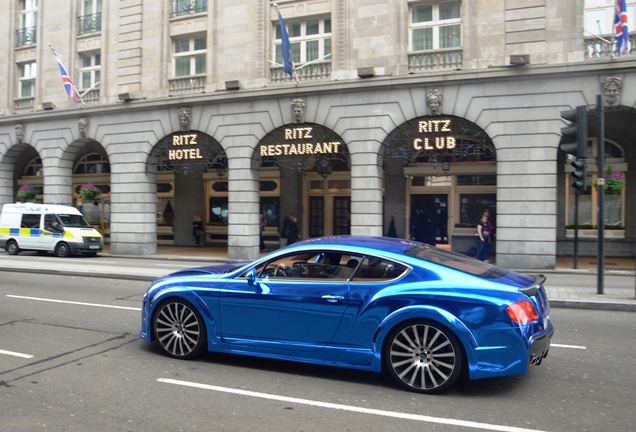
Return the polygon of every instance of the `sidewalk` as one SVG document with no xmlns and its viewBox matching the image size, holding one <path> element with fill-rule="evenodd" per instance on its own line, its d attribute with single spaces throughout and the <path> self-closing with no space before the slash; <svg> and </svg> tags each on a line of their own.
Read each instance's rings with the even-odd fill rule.
<svg viewBox="0 0 636 432">
<path fill-rule="evenodd" d="M 573 269 L 573 257 L 557 257 L 556 269 L 540 270 L 518 270 L 529 273 L 542 273 L 548 276 L 547 290 L 551 306 L 555 308 L 571 308 L 628 311 L 636 312 L 636 260 L 632 258 L 605 258 L 605 275 L 625 277 L 632 281 L 631 288 L 621 288 L 611 287 L 605 281 L 604 288 L 604 294 L 597 294 L 597 257 L 578 257 L 577 269 Z M 172 246 L 158 245 L 156 254 L 141 257 L 135 256 L 137 258 L 197 261 L 211 263 L 228 261 L 227 248 L 223 247 L 206 247 Z M 570 274 L 589 275 L 589 281 L 587 286 L 575 287 L 559 287 L 550 284 L 550 274 Z M 110 246 L 106 245 L 102 255 L 111 255 Z"/>
</svg>

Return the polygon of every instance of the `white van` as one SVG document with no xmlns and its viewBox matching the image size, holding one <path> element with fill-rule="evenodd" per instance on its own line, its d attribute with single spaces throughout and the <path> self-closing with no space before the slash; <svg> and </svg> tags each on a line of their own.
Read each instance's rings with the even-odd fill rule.
<svg viewBox="0 0 636 432">
<path fill-rule="evenodd" d="M 15 255 L 22 251 L 35 251 L 39 254 L 51 252 L 60 257 L 65 257 L 71 254 L 81 254 L 94 256 L 103 250 L 104 244 L 102 235 L 89 224 L 78 209 L 70 206 L 26 203 L 17 203 L 15 204 L 5 204 L 0 215 L 0 247 L 4 248 L 10 255 Z"/>
</svg>

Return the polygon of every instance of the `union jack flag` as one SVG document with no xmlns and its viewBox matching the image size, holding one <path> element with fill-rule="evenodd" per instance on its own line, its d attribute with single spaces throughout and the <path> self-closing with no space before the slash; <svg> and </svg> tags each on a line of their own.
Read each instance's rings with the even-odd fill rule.
<svg viewBox="0 0 636 432">
<path fill-rule="evenodd" d="M 615 36 L 616 40 L 617 54 L 619 57 L 626 54 L 630 51 L 630 44 L 628 26 L 628 21 L 626 7 L 626 0 L 616 0 L 615 11 L 614 24 Z"/>
<path fill-rule="evenodd" d="M 56 58 L 62 76 L 62 80 L 67 94 L 72 100 L 77 101 L 77 95 L 75 87 L 73 82 L 65 68 L 60 58 L 57 53 L 52 46 L 50 46 Z"/>
</svg>

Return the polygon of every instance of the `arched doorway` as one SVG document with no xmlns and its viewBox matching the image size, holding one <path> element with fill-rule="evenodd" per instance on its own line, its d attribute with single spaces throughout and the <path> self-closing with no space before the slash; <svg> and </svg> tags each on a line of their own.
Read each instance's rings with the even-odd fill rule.
<svg viewBox="0 0 636 432">
<path fill-rule="evenodd" d="M 227 210 L 228 204 L 227 157 L 223 148 L 217 140 L 205 133 L 197 131 L 184 131 L 171 134 L 160 140 L 154 147 L 147 160 L 147 171 L 155 174 L 157 183 L 157 244 L 194 245 L 195 241 L 192 231 L 192 222 L 195 215 L 199 215 L 206 226 L 205 245 L 227 245 Z"/>
<path fill-rule="evenodd" d="M 382 162 L 384 173 L 385 232 L 389 232 L 390 224 L 394 225 L 396 236 L 406 238 L 413 238 L 435 244 L 448 245 L 453 249 L 464 252 L 474 245 L 474 231 L 479 218 L 484 211 L 489 210 L 492 222 L 496 224 L 496 152 L 493 142 L 483 129 L 466 119 L 449 115 L 419 117 L 404 123 L 391 132 L 383 144 Z"/>
<path fill-rule="evenodd" d="M 272 131 L 260 141 L 254 154 L 254 167 L 260 169 L 260 179 L 276 179 L 280 187 L 275 194 L 266 194 L 261 186 L 261 212 L 266 212 L 277 202 L 280 216 L 276 221 L 280 230 L 286 215 L 295 214 L 301 222 L 300 230 L 303 238 L 308 238 L 336 234 L 349 234 L 351 227 L 350 215 L 351 197 L 351 185 L 349 153 L 346 145 L 340 136 L 325 126 L 313 123 L 297 123 L 282 126 Z"/>
</svg>

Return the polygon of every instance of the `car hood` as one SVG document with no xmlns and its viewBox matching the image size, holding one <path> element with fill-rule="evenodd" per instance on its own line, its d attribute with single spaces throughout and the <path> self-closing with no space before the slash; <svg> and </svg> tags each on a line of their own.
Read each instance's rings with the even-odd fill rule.
<svg viewBox="0 0 636 432">
<path fill-rule="evenodd" d="M 252 261 L 236 261 L 232 262 L 226 262 L 226 263 L 204 266 L 190 268 L 177 271 L 163 277 L 185 276 L 190 275 L 202 274 L 209 275 L 219 275 L 228 273 L 234 270 L 242 267 L 250 263 Z"/>
</svg>

